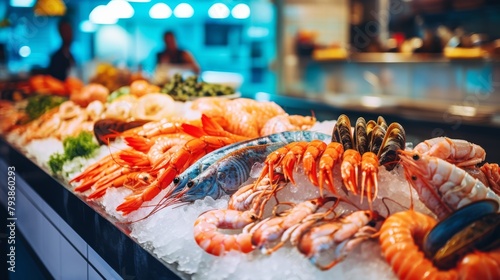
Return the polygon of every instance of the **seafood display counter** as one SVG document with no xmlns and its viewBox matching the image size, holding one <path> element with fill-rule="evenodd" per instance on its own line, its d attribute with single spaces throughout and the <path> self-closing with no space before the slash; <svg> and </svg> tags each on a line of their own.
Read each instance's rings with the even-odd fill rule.
<svg viewBox="0 0 500 280">
<path fill-rule="evenodd" d="M 127 227 L 121 224 L 98 207 L 71 192 L 65 185 L 36 164 L 17 149 L 0 138 L 0 166 L 2 174 L 8 174 L 7 167 L 15 167 L 16 193 L 16 215 L 18 228 L 25 237 L 38 255 L 44 257 L 42 261 L 54 278 L 80 278 L 97 279 L 175 279 L 188 278 L 183 274 L 175 270 L 175 267 L 156 258 L 143 248 L 129 236 Z M 7 189 L 6 180 L 2 180 L 0 191 L 3 198 L 7 197 Z M 2 204 L 7 203 L 6 199 L 2 199 Z"/>
<path fill-rule="evenodd" d="M 468 136 L 453 139 L 435 136 L 448 135 L 447 124 L 421 122 L 395 115 L 380 116 L 377 112 L 344 111 L 321 103 L 268 96 L 273 102 L 259 102 L 263 96 L 238 99 L 204 98 L 177 106 L 198 111 L 193 120 L 185 119 L 178 121 L 161 119 L 118 132 L 112 128 L 102 138 L 96 129 L 103 119 L 95 120 L 93 135 L 87 130 L 66 138 L 43 134 L 33 138 L 33 131 L 40 132 L 37 121 L 12 129 L 1 143 L 2 173 L 15 174 L 20 203 L 29 203 L 32 210 L 48 222 L 31 228 L 22 224 L 30 215 L 26 207 L 19 205 L 18 219 L 21 230 L 35 249 L 52 249 L 51 244 L 37 245 L 43 235 L 31 231 L 47 230 L 46 236 L 58 235 L 57 247 L 64 243 L 87 269 L 86 273 L 106 278 L 175 279 L 333 279 L 393 279 L 428 275 L 488 279 L 481 276 L 482 259 L 499 266 L 500 252 L 498 248 L 500 169 L 494 158 L 485 163 L 486 155 L 497 147 L 475 145 Z M 481 223 L 482 242 L 469 241 L 464 247 L 449 246 L 455 237 L 466 239 L 475 222 Z M 48 265 L 55 277 L 66 277 L 65 254 L 56 253 L 60 263 Z M 67 102 L 36 119 L 45 124 L 65 113 Z M 489 268 L 491 279 L 500 277 L 500 272 Z M 448 233 L 447 223 L 454 223 L 456 228 Z M 92 152 L 76 155 L 75 150 L 88 150 Z M 444 250 L 446 257 L 438 256 L 437 250 Z M 479 258 L 479 262 L 471 263 L 468 258 Z M 55 132 L 64 130 L 65 126 L 55 127 Z M 99 146 L 93 137 L 104 141 Z M 416 257 L 422 265 L 414 266 Z M 2 185 L 3 193 L 10 187 Z M 316 118 L 309 116 L 312 109 Z"/>
</svg>

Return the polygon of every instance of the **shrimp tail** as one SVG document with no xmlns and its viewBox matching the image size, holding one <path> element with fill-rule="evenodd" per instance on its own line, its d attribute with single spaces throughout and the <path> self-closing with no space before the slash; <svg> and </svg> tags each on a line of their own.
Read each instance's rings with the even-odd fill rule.
<svg viewBox="0 0 500 280">
<path fill-rule="evenodd" d="M 124 139 L 127 145 L 131 147 L 135 150 L 142 152 L 146 152 L 154 145 L 154 141 L 150 141 L 152 140 L 147 138 L 142 137 L 138 137 L 128 136 L 130 137 L 125 137 Z"/>
<path fill-rule="evenodd" d="M 181 126 L 183 131 L 188 134 L 197 138 L 199 138 L 208 134 L 200 127 L 185 123 L 184 122 Z"/>
<path fill-rule="evenodd" d="M 146 154 L 136 151 L 124 151 L 120 153 L 119 158 L 127 163 L 132 166 L 149 166 L 150 162 Z"/>
<path fill-rule="evenodd" d="M 138 191 L 131 195 L 125 198 L 125 201 L 116 208 L 117 211 L 121 211 L 124 215 L 126 215 L 140 208 L 143 202 L 150 201 L 160 193 L 160 191 L 173 181 L 173 180 L 178 174 L 174 168 L 169 167 L 159 178 L 147 187 Z M 168 193 L 165 197 L 169 197 Z"/>
</svg>

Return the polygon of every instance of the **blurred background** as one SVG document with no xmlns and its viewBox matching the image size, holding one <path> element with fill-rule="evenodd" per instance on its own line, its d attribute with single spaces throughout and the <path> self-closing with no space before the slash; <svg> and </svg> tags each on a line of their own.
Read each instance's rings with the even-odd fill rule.
<svg viewBox="0 0 500 280">
<path fill-rule="evenodd" d="M 162 38 L 164 31 L 170 30 L 175 33 L 179 47 L 188 51 L 197 59 L 202 79 L 231 84 L 245 96 L 261 93 L 315 100 L 341 108 L 390 110 L 396 108 L 415 116 L 414 110 L 423 111 L 431 117 L 444 111 L 467 120 L 486 122 L 496 120 L 500 105 L 500 72 L 499 68 L 500 46 L 500 1 L 494 0 L 250 0 L 192 0 L 186 1 L 126 0 L 7 0 L 0 3 L 0 80 L 13 80 L 44 72 L 48 66 L 51 54 L 62 44 L 56 27 L 61 18 L 69 19 L 74 31 L 74 40 L 70 48 L 77 65 L 70 73 L 86 82 L 105 71 L 97 65 L 107 65 L 115 71 L 125 70 L 153 80 L 158 74 L 155 55 L 165 47 Z"/>
</svg>

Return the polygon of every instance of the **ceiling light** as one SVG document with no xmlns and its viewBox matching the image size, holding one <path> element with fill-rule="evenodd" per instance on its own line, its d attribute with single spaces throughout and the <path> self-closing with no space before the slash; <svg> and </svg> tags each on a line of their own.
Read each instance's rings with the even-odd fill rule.
<svg viewBox="0 0 500 280">
<path fill-rule="evenodd" d="M 111 0 L 107 5 L 109 11 L 110 11 L 118 18 L 129 18 L 133 17 L 134 13 L 134 10 L 130 3 L 124 0 Z"/>
<path fill-rule="evenodd" d="M 29 46 L 22 46 L 19 50 L 19 55 L 24 58 L 28 57 L 31 53 L 31 50 Z"/>
<path fill-rule="evenodd" d="M 163 3 L 158 3 L 154 5 L 153 5 L 149 11 L 149 16 L 154 19 L 165 19 L 171 17 L 172 13 L 172 11 L 170 7 L 167 4 Z"/>
<path fill-rule="evenodd" d="M 105 5 L 99 5 L 94 8 L 91 12 L 89 16 L 89 19 L 92 23 L 97 24 L 115 24 L 118 20 L 109 9 L 110 8 Z"/>
<path fill-rule="evenodd" d="M 250 9 L 248 5 L 241 3 L 239 4 L 238 4 L 231 10 L 231 14 L 234 18 L 241 19 L 245 19 L 249 17 L 250 15 Z"/>
<path fill-rule="evenodd" d="M 176 17 L 181 18 L 189 18 L 193 16 L 194 12 L 194 10 L 191 5 L 190 5 L 186 3 L 180 3 L 180 4 L 176 6 L 173 12 Z"/>
<path fill-rule="evenodd" d="M 10 6 L 15 7 L 33 7 L 34 3 L 35 5 L 35 0 L 10 0 Z"/>
<path fill-rule="evenodd" d="M 221 3 L 215 3 L 209 8 L 208 13 L 208 14 L 210 18 L 219 19 L 223 19 L 228 17 L 230 13 L 230 11 L 228 7 L 225 4 Z"/>
</svg>

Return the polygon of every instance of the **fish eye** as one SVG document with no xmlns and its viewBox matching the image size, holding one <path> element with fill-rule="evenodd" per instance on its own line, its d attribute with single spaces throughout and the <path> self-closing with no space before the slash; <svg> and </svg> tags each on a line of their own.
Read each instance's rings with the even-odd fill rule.
<svg viewBox="0 0 500 280">
<path fill-rule="evenodd" d="M 193 181 L 189 181 L 187 184 L 188 189 L 189 188 L 193 187 L 194 183 Z"/>
<path fill-rule="evenodd" d="M 180 181 L 179 177 L 175 177 L 173 181 L 175 183 L 173 184 L 178 184 Z"/>
<path fill-rule="evenodd" d="M 416 161 L 420 159 L 420 156 L 418 154 L 414 154 L 412 157 L 414 161 L 415 160 Z"/>
<path fill-rule="evenodd" d="M 314 205 L 317 205 L 317 202 L 313 200 L 313 201 L 310 202 Z"/>
<path fill-rule="evenodd" d="M 411 178 L 414 182 L 415 181 L 417 180 L 417 177 L 414 175 L 412 175 Z"/>
</svg>

